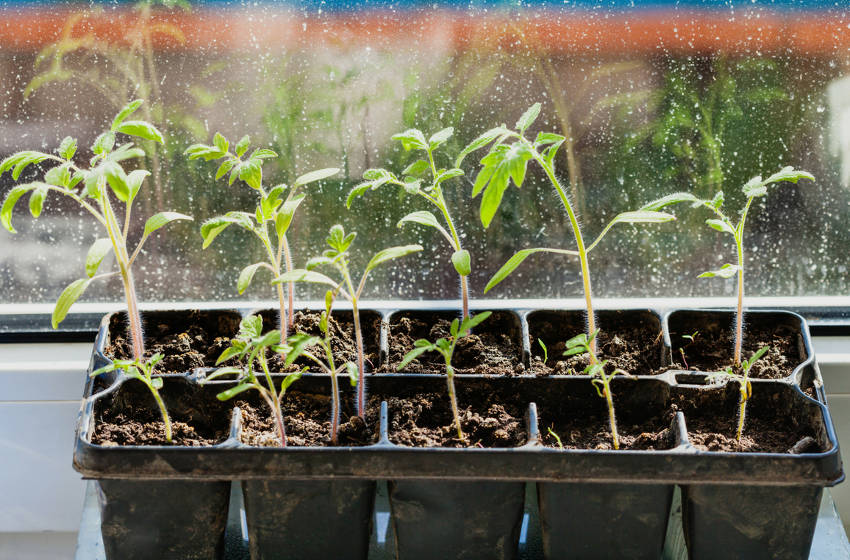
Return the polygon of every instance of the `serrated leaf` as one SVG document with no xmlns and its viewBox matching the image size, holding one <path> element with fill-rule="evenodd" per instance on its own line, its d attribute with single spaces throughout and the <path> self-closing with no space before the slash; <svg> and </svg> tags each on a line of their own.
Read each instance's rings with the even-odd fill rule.
<svg viewBox="0 0 850 560">
<path fill-rule="evenodd" d="M 57 152 L 63 159 L 70 160 L 76 154 L 77 146 L 77 141 L 72 137 L 66 136 L 61 142 Z"/>
<path fill-rule="evenodd" d="M 726 263 L 719 269 L 711 271 L 707 271 L 703 273 L 698 276 L 700 278 L 705 278 L 718 277 L 726 279 L 730 278 L 736 274 L 739 270 L 739 266 Z"/>
<path fill-rule="evenodd" d="M 187 155 L 189 160 L 202 159 L 206 161 L 210 161 L 224 157 L 227 154 L 216 147 L 203 144 L 192 144 L 183 153 Z M 232 162 L 231 167 L 236 164 L 239 160 L 226 160 Z"/>
<path fill-rule="evenodd" d="M 250 138 L 247 134 L 240 139 L 240 140 L 235 147 L 235 152 L 238 157 L 242 157 L 248 149 L 250 145 Z"/>
<path fill-rule="evenodd" d="M 213 144 L 219 151 L 224 153 L 228 152 L 229 148 L 229 143 L 223 135 L 218 132 L 216 132 L 213 138 Z"/>
<path fill-rule="evenodd" d="M 254 159 L 259 160 L 277 158 L 277 153 L 269 149 L 263 148 L 261 149 L 256 149 L 249 157 L 249 159 Z"/>
<path fill-rule="evenodd" d="M 106 238 L 95 239 L 87 254 L 85 264 L 86 275 L 91 278 L 96 274 L 99 267 L 104 259 L 113 249 L 110 239 Z"/>
<path fill-rule="evenodd" d="M 453 127 L 447 127 L 431 135 L 432 136 L 428 139 L 428 143 L 431 150 L 433 150 L 444 143 L 453 135 L 454 129 Z"/>
<path fill-rule="evenodd" d="M 236 224 L 243 228 L 251 230 L 252 226 L 250 218 L 239 213 L 232 212 L 222 216 L 218 216 L 211 218 L 202 224 L 200 231 L 204 241 L 202 248 L 207 248 L 215 238 L 223 231 L 232 224 Z"/>
<path fill-rule="evenodd" d="M 549 132 L 539 132 L 534 142 L 534 146 L 537 147 L 554 144 L 560 144 L 564 142 L 566 138 L 561 135 Z"/>
<path fill-rule="evenodd" d="M 31 214 L 34 218 L 38 218 L 42 212 L 44 201 L 48 192 L 48 186 L 40 183 L 32 192 L 29 201 L 29 207 Z"/>
<path fill-rule="evenodd" d="M 229 159 L 222 162 L 218 168 L 215 175 L 215 180 L 219 180 L 226 174 L 235 166 L 237 162 L 236 160 Z"/>
<path fill-rule="evenodd" d="M 247 317 L 240 322 L 240 326 L 238 336 L 242 338 L 252 339 L 258 337 L 262 334 L 263 322 L 261 315 L 252 315 Z"/>
<path fill-rule="evenodd" d="M 85 291 L 92 280 L 87 278 L 76 280 L 66 287 L 60 295 L 54 308 L 52 316 L 52 327 L 56 329 L 66 316 L 70 308 Z"/>
<path fill-rule="evenodd" d="M 146 222 L 143 235 L 147 236 L 158 229 L 176 220 L 185 220 L 192 221 L 193 218 L 184 214 L 173 212 L 161 212 L 149 218 Z"/>
<path fill-rule="evenodd" d="M 242 269 L 237 280 L 237 289 L 239 294 L 243 294 L 251 283 L 255 274 L 259 268 L 266 264 L 261 262 L 249 265 Z"/>
<path fill-rule="evenodd" d="M 125 121 L 118 126 L 114 131 L 134 136 L 164 144 L 164 138 L 158 129 L 150 123 L 143 121 Z"/>
<path fill-rule="evenodd" d="M 579 254 L 575 251 L 547 248 L 530 248 L 519 251 L 510 258 L 497 272 L 490 280 L 485 287 L 484 291 L 485 295 L 491 289 L 497 285 L 510 275 L 526 258 L 535 253 L 546 252 L 576 256 Z"/>
<path fill-rule="evenodd" d="M 293 186 L 298 187 L 335 176 L 340 172 L 340 168 L 326 168 L 324 169 L 316 170 L 305 174 L 297 178 Z"/>
<path fill-rule="evenodd" d="M 541 110 L 541 104 L 537 102 L 527 109 L 519 119 L 516 124 L 516 128 L 522 133 L 530 126 L 532 125 L 537 118 Z"/>
<path fill-rule="evenodd" d="M 458 274 L 462 276 L 469 276 L 471 273 L 471 260 L 470 253 L 466 250 L 460 250 L 454 252 L 451 256 L 451 260 Z"/>
<path fill-rule="evenodd" d="M 261 190 L 262 180 L 262 169 L 260 163 L 255 160 L 251 160 L 240 163 L 235 169 L 238 171 L 238 178 L 256 190 Z"/>
<path fill-rule="evenodd" d="M 71 176 L 70 170 L 68 164 L 64 164 L 50 168 L 44 175 L 44 181 L 49 184 L 60 187 L 65 187 L 69 184 Z"/>
<path fill-rule="evenodd" d="M 484 191 L 480 205 L 480 217 L 482 224 L 486 229 L 492 221 L 501 203 L 504 193 L 508 187 L 510 178 L 508 170 L 504 166 L 500 165 L 493 174 Z"/>
<path fill-rule="evenodd" d="M 133 113 L 142 105 L 143 101 L 144 100 L 139 99 L 132 101 L 123 107 L 115 117 L 112 122 L 110 130 L 114 132 L 117 131 L 119 126 Z"/>
<path fill-rule="evenodd" d="M 429 146 L 422 132 L 416 129 L 410 129 L 405 132 L 393 135 L 392 140 L 400 141 L 405 151 L 416 149 L 426 150 Z"/>
<path fill-rule="evenodd" d="M 365 268 L 365 273 L 367 273 L 381 264 L 385 262 L 411 254 L 422 250 L 423 246 L 416 244 L 412 244 L 410 245 L 391 247 L 378 252 L 374 255 Z"/>
<path fill-rule="evenodd" d="M 288 349 L 285 364 L 287 366 L 291 365 L 308 347 L 318 344 L 320 342 L 320 338 L 315 336 L 310 336 L 302 333 L 298 333 L 289 337 L 287 340 Z"/>
<path fill-rule="evenodd" d="M 435 179 L 434 184 L 435 186 L 440 184 L 450 179 L 460 176 L 464 175 L 463 170 L 456 168 L 445 170 L 439 173 Z"/>
</svg>

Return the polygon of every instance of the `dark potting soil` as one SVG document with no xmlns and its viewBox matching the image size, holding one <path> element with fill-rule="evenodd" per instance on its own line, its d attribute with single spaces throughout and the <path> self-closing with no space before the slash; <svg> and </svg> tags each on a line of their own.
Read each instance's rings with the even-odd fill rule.
<svg viewBox="0 0 850 560">
<path fill-rule="evenodd" d="M 229 434 L 229 410 L 221 409 L 217 429 L 192 417 L 185 417 L 169 412 L 172 428 L 172 443 L 167 442 L 165 435 L 165 425 L 160 415 L 147 407 L 124 403 L 120 408 L 106 407 L 96 414 L 95 427 L 91 443 L 108 447 L 117 446 L 140 445 L 146 446 L 157 445 L 169 445 L 195 447 L 215 445 L 226 440 Z"/>
<path fill-rule="evenodd" d="M 584 416 L 567 421 L 555 422 L 547 422 L 541 415 L 540 422 L 542 443 L 548 447 L 560 448 L 557 438 L 549 432 L 550 428 L 560 439 L 564 449 L 614 450 L 608 415 L 605 416 Z M 660 450 L 669 449 L 676 446 L 675 437 L 670 433 L 671 415 L 665 414 L 639 423 L 619 422 L 617 426 L 620 450 Z"/>
<path fill-rule="evenodd" d="M 738 418 L 738 387 L 736 383 L 732 383 L 720 390 L 688 392 L 674 396 L 674 407 L 683 411 L 689 440 L 696 448 L 707 451 L 788 453 L 796 446 L 795 453 L 821 451 L 814 429 L 805 420 L 787 412 L 789 398 L 799 398 L 779 393 L 769 394 L 764 386 L 755 387 L 746 409 L 746 417 L 741 442 L 736 441 Z"/>
<path fill-rule="evenodd" d="M 288 446 L 331 446 L 331 410 L 330 395 L 321 395 L 293 392 L 285 394 L 283 406 L 284 416 L 284 426 Z M 344 401 L 341 408 L 338 446 L 363 446 L 376 443 L 379 435 L 378 428 L 380 401 L 370 397 L 367 402 L 366 418 L 365 422 L 357 416 L 348 402 Z M 272 414 L 265 403 L 241 401 L 235 404 L 241 409 L 243 422 L 241 440 L 245 444 L 263 447 L 276 447 L 280 445 Z"/>
<path fill-rule="evenodd" d="M 459 439 L 457 433 L 447 392 L 415 394 L 405 398 L 391 397 L 387 399 L 389 414 L 389 438 L 395 444 L 412 447 L 471 447 L 494 448 L 517 447 L 526 443 L 527 435 L 524 413 L 525 409 L 513 403 L 499 399 L 492 393 L 458 388 L 458 404 L 461 426 L 465 439 Z"/>
<path fill-rule="evenodd" d="M 470 334 L 459 341 L 454 354 L 452 364 L 457 374 L 472 374 L 510 376 L 526 373 L 522 358 L 519 327 L 513 314 L 496 311 Z M 436 314 L 423 313 L 414 315 L 402 315 L 394 318 L 389 327 L 389 360 L 379 371 L 390 373 L 398 373 L 397 367 L 407 353 L 414 348 L 414 341 L 423 338 L 433 342 L 440 338 L 450 338 L 451 320 Z M 438 352 L 430 352 L 422 355 L 403 369 L 406 373 L 445 373 L 445 361 Z"/>
<path fill-rule="evenodd" d="M 191 311 L 182 316 L 175 314 L 165 314 L 161 317 L 157 314 L 143 315 L 145 343 L 145 356 L 149 357 L 157 353 L 163 354 L 164 358 L 156 368 L 156 373 L 184 373 L 200 367 L 213 367 L 220 354 L 229 346 L 231 337 L 235 335 L 238 330 L 240 317 L 236 313 L 228 313 Z M 111 342 L 105 349 L 105 355 L 110 358 L 123 359 L 132 359 L 132 349 L 127 329 L 126 316 L 122 314 L 113 315 L 109 328 Z"/>
<path fill-rule="evenodd" d="M 660 373 L 663 342 L 661 328 L 648 315 L 635 317 L 626 316 L 605 321 L 599 316 L 600 332 L 597 339 L 597 356 L 608 361 L 609 371 L 619 368 L 634 375 L 645 375 Z M 545 312 L 534 313 L 529 319 L 529 340 L 531 352 L 531 373 L 540 376 L 581 374 L 590 362 L 588 355 L 563 356 L 567 340 L 586 331 L 585 319 L 577 313 Z M 544 352 L 537 339 L 541 339 L 547 348 L 548 360 L 544 363 Z"/>
<path fill-rule="evenodd" d="M 769 346 L 768 352 L 752 366 L 750 376 L 757 379 L 780 379 L 788 376 L 803 360 L 798 344 L 796 331 L 787 325 L 763 325 L 746 323 L 741 358 L 746 359 L 762 347 Z M 715 323 L 711 323 L 698 330 L 694 341 L 682 338 L 682 335 L 693 335 L 693 333 L 671 333 L 674 363 L 680 368 L 701 371 L 719 371 L 732 364 L 734 349 L 734 325 Z M 685 352 L 683 357 L 680 348 Z"/>
<path fill-rule="evenodd" d="M 356 363 L 357 354 L 353 320 L 350 312 L 338 311 L 332 313 L 330 322 L 331 336 L 331 345 L 336 366 L 338 367 L 349 361 Z M 364 355 L 367 371 L 377 367 L 380 357 L 379 335 L 381 319 L 379 315 L 361 311 L 360 316 L 364 348 Z M 294 327 L 290 328 L 291 333 L 298 332 L 313 336 L 322 336 L 319 326 L 321 313 L 302 309 L 294 314 Z M 305 358 L 300 358 L 290 367 L 284 366 L 282 357 L 276 354 L 268 361 L 272 372 L 287 372 L 296 371 L 306 366 L 313 372 L 321 372 L 320 368 L 313 362 Z M 279 328 L 278 312 L 261 312 L 265 331 Z"/>
</svg>

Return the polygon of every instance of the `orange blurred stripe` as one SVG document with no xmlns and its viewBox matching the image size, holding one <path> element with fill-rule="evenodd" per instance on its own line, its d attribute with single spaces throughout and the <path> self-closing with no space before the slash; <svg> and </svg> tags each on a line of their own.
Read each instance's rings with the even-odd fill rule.
<svg viewBox="0 0 850 560">
<path fill-rule="evenodd" d="M 533 13 L 517 18 L 502 14 L 472 17 L 459 12 L 441 11 L 400 13 L 378 12 L 309 16 L 283 11 L 229 10 L 157 14 L 152 22 L 176 26 L 186 38 L 181 40 L 169 33 L 155 33 L 152 37 L 157 48 L 216 49 L 237 50 L 252 48 L 310 48 L 317 45 L 334 46 L 370 46 L 376 48 L 396 48 L 409 44 L 419 49 L 434 46 L 462 49 L 489 43 L 508 49 L 520 47 L 552 52 L 613 54 L 628 53 L 760 52 L 767 54 L 789 50 L 800 55 L 830 56 L 845 55 L 850 51 L 850 29 L 847 21 L 815 12 L 791 14 L 762 14 L 758 17 L 739 17 L 732 19 L 708 12 L 685 13 L 643 12 L 606 17 L 591 13 Z M 73 12 L 29 8 L 0 11 L 0 49 L 37 50 L 57 40 Z M 73 36 L 89 34 L 97 39 L 117 43 L 132 42 L 135 13 L 128 10 L 86 14 L 74 27 Z"/>
</svg>

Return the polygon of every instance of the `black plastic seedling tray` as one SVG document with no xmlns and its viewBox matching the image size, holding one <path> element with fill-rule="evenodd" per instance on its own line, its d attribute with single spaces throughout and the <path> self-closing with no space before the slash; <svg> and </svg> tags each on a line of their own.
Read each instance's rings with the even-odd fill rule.
<svg viewBox="0 0 850 560">
<path fill-rule="evenodd" d="M 688 409 L 670 415 L 667 449 L 654 451 L 560 450 L 540 445 L 540 423 L 570 410 L 587 411 L 604 407 L 587 377 L 580 376 L 512 377 L 458 376 L 458 386 L 486 390 L 524 404 L 528 441 L 516 448 L 412 448 L 393 445 L 389 431 L 391 411 L 384 398 L 418 391 L 445 392 L 444 375 L 384 373 L 367 375 L 368 392 L 383 399 L 374 444 L 360 447 L 253 448 L 240 442 L 240 416 L 235 410 L 229 419 L 229 439 L 212 447 L 106 447 L 90 444 L 97 408 L 136 389 L 123 378 L 88 382 L 74 454 L 75 467 L 86 477 L 100 480 L 104 509 L 121 494 L 108 489 L 125 480 L 145 492 L 161 483 L 183 480 L 186 494 L 221 486 L 221 481 L 242 480 L 243 488 L 264 490 L 263 482 L 310 481 L 304 488 L 323 488 L 332 495 L 353 488 L 364 497 L 347 521 L 355 540 L 345 550 L 366 552 L 371 518 L 370 490 L 376 480 L 388 480 L 399 558 L 431 558 L 466 550 L 490 551 L 477 557 L 514 558 L 526 482 L 537 482 L 544 547 L 548 557 L 657 557 L 662 547 L 674 485 L 682 487 L 685 532 L 692 558 L 717 557 L 719 545 L 728 557 L 805 558 L 810 545 L 822 489 L 844 479 L 840 454 L 805 322 L 792 312 L 748 312 L 747 321 L 796 328 L 801 360 L 783 380 L 753 380 L 752 415 L 782 415 L 809 429 L 822 452 L 802 454 L 705 452 L 692 447 L 688 439 Z M 620 411 L 630 407 L 648 414 L 666 410 L 683 395 L 697 395 L 735 407 L 737 386 L 705 386 L 705 372 L 669 370 L 657 375 L 615 379 L 613 389 Z M 732 314 L 727 311 L 658 311 L 642 310 L 599 312 L 599 327 L 612 329 L 617 320 L 638 320 L 658 327 L 661 341 L 658 360 L 661 367 L 672 363 L 671 327 L 708 319 L 732 325 Z M 200 369 L 166 378 L 163 395 L 174 412 L 198 399 L 212 399 L 228 381 L 199 385 L 208 370 Z M 537 318 L 581 321 L 581 311 L 504 310 L 515 315 L 522 370 L 529 368 Z M 326 395 L 330 385 L 326 376 L 309 373 L 289 390 Z M 91 367 L 102 365 L 109 334 L 107 317 L 98 335 Z M 381 310 L 380 360 L 387 359 L 387 328 L 396 311 Z M 286 558 L 273 538 L 268 547 L 251 551 L 255 558 Z M 220 542 L 224 525 L 191 519 Z M 249 520 L 249 534 L 260 543 L 251 526 L 275 512 L 263 505 Z M 299 551 L 295 530 L 286 537 L 293 555 Z M 462 524 L 472 510 L 486 512 L 469 525 Z M 318 519 L 333 517 L 332 507 L 324 512 L 309 510 Z M 178 311 L 146 315 L 161 322 Z M 308 506 L 334 501 L 327 493 Z M 300 557 L 318 557 L 321 553 L 310 547 Z M 448 534 L 444 527 L 466 527 Z M 246 492 L 246 502 L 260 503 Z M 333 523 L 317 522 L 322 530 Z M 182 493 L 172 492 L 178 504 Z M 127 523 L 137 531 L 136 519 Z"/>
</svg>

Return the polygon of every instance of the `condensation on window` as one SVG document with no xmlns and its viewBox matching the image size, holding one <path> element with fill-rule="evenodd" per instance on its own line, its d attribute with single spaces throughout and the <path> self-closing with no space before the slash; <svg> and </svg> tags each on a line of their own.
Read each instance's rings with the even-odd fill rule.
<svg viewBox="0 0 850 560">
<path fill-rule="evenodd" d="M 275 186 L 316 168 L 339 167 L 339 176 L 311 185 L 289 233 L 296 267 L 322 252 L 328 228 L 336 222 L 357 233 L 351 264 L 358 271 L 374 252 L 391 245 L 422 243 L 424 251 L 376 271 L 365 296 L 384 299 L 442 299 L 459 297 L 449 247 L 434 229 L 396 223 L 409 212 L 431 208 L 399 187 L 384 186 L 345 206 L 346 196 L 368 168 L 384 167 L 400 174 L 415 157 L 390 137 L 412 127 L 429 134 L 453 126 L 453 138 L 438 151 L 436 165 L 450 169 L 459 150 L 486 129 L 505 123 L 511 126 L 532 103 L 541 102 L 543 111 L 528 133 L 553 132 L 567 137 L 555 160 L 557 176 L 569 196 L 587 238 L 593 239 L 613 216 L 677 190 L 708 198 L 724 192 L 726 208 L 735 214 L 745 201 L 741 188 L 753 175 L 769 175 L 788 164 L 811 172 L 817 181 L 780 185 L 753 206 L 746 236 L 749 295 L 846 295 L 850 168 L 850 17 L 841 2 L 655 2 L 645 9 L 635 2 L 337 2 L 247 3 L 146 0 L 136 3 L 4 2 L 0 30 L 0 157 L 22 149 L 54 150 L 67 134 L 78 138 L 80 162 L 91 158 L 90 145 L 127 101 L 145 99 L 141 115 L 159 128 L 167 140 L 136 165 L 151 172 L 138 201 L 129 238 L 139 239 L 147 216 L 164 209 L 193 215 L 194 223 L 173 223 L 155 234 L 134 266 L 142 301 L 274 299 L 267 272 L 261 270 L 247 293 L 238 295 L 235 282 L 242 267 L 264 259 L 264 250 L 249 233 L 231 227 L 204 250 L 198 226 L 210 217 L 234 210 L 253 212 L 257 199 L 245 183 L 214 179 L 216 165 L 187 159 L 183 152 L 191 143 L 209 143 L 217 130 L 234 142 L 243 136 L 279 154 L 264 166 L 264 183 Z M 705 226 L 706 212 L 680 205 L 671 223 L 617 226 L 590 256 L 595 295 L 603 297 L 708 296 L 733 294 L 733 282 L 696 276 L 736 259 L 730 239 Z M 463 174 L 443 186 L 463 243 L 472 255 L 471 296 L 481 297 L 486 282 L 515 251 L 531 247 L 576 247 L 560 198 L 533 164 L 521 189 L 511 185 L 489 229 L 482 226 L 472 189 L 483 153 L 463 161 Z M 83 276 L 87 249 L 103 232 L 73 202 L 51 194 L 39 219 L 32 220 L 24 198 L 12 216 L 17 235 L 0 230 L 0 302 L 53 302 L 66 285 Z M 487 296 L 501 298 L 580 296 L 579 266 L 575 257 L 535 255 Z M 120 300 L 121 284 L 113 277 L 90 287 L 84 301 Z M 0 197 L 14 185 L 8 172 L 0 178 Z M 299 298 L 317 297 L 319 290 L 299 285 Z M 20 181 L 36 177 L 33 168 Z"/>
</svg>

